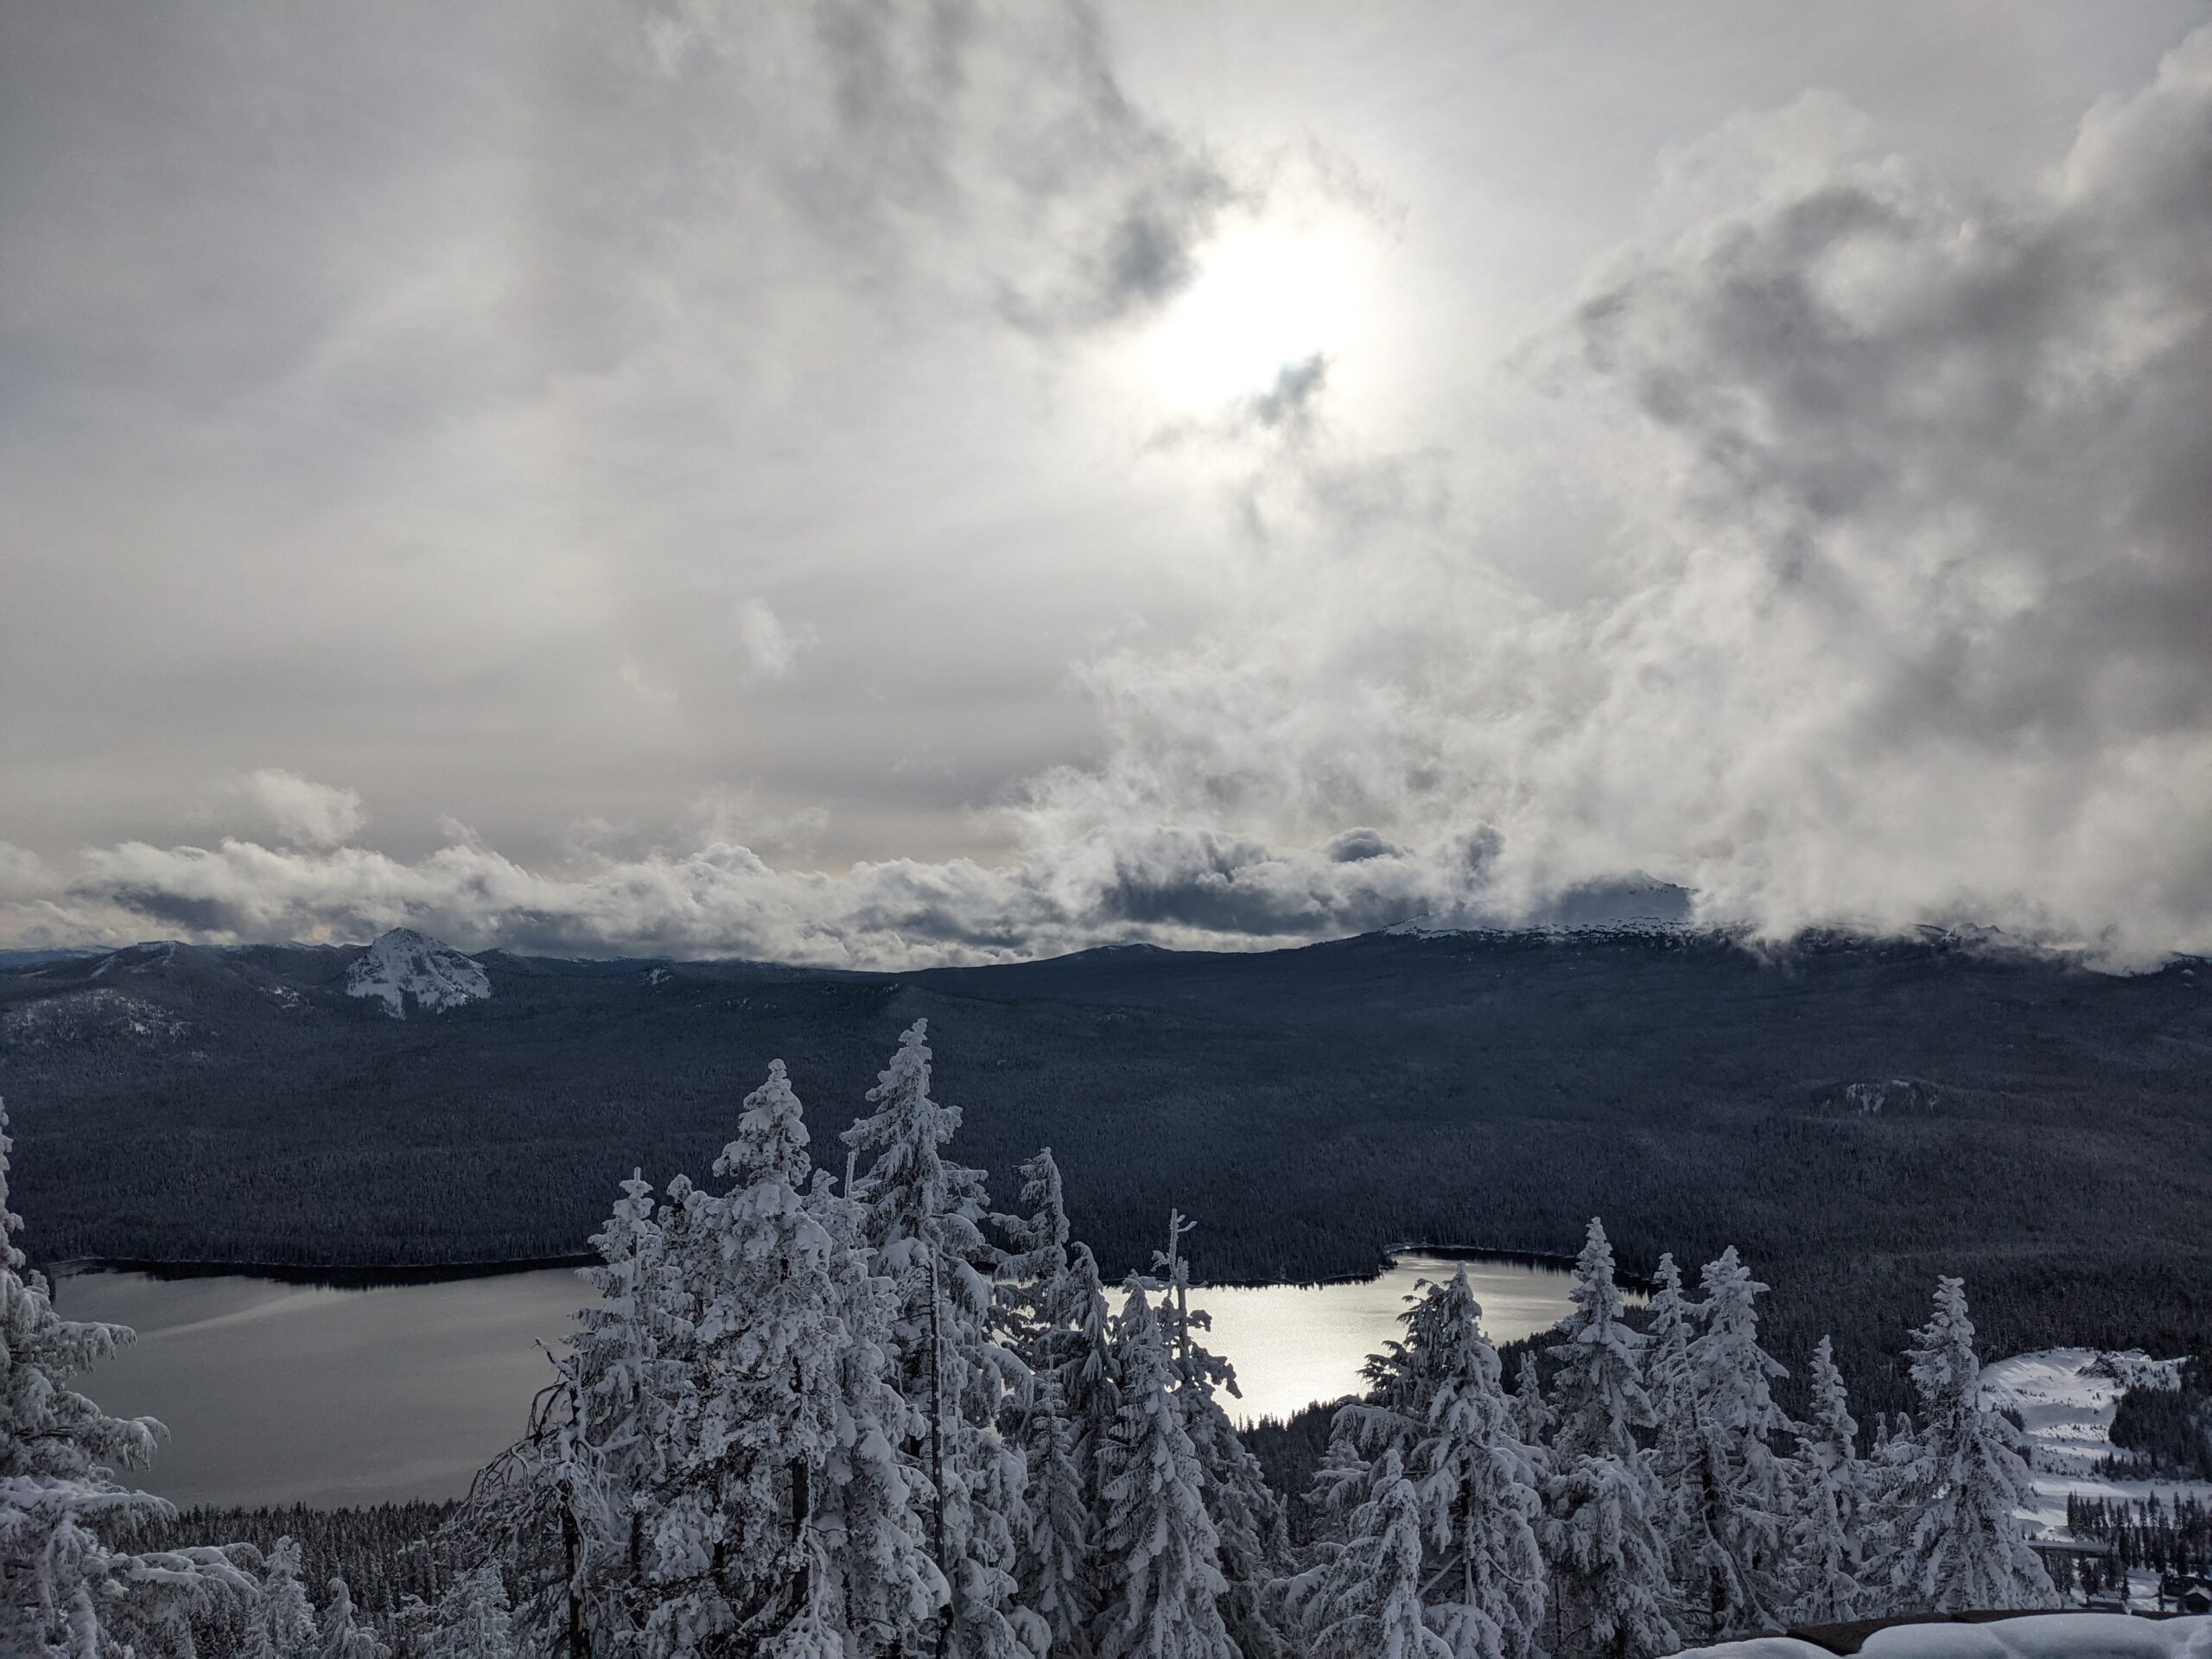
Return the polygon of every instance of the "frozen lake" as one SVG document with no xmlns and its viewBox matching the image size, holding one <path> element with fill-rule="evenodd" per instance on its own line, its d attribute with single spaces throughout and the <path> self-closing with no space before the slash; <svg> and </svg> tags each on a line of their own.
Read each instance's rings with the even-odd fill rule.
<svg viewBox="0 0 2212 1659">
<path fill-rule="evenodd" d="M 338 1289 L 232 1276 L 161 1280 L 139 1273 L 89 1272 L 64 1278 L 57 1299 L 65 1317 L 123 1323 L 138 1332 L 137 1343 L 79 1382 L 111 1414 L 156 1415 L 171 1429 L 171 1443 L 133 1483 L 184 1503 L 306 1503 L 321 1506 L 461 1495 L 476 1469 L 522 1432 L 530 1399 L 553 1375 L 539 1344 L 558 1344 L 590 1290 L 571 1269 L 547 1269 L 437 1283 Z M 1236 1365 L 1243 1399 L 1228 1402 L 1233 1417 L 1286 1416 L 1309 1403 L 1355 1391 L 1361 1361 L 1399 1331 L 1395 1320 L 1417 1279 L 1448 1274 L 1457 1263 L 1408 1253 L 1377 1279 L 1353 1283 L 1206 1289 L 1192 1297 L 1214 1317 L 1211 1346 Z M 1567 1311 L 1571 1276 L 1561 1269 L 1489 1259 L 1465 1262 L 1492 1338 L 1502 1343 L 1548 1328 Z"/>
</svg>

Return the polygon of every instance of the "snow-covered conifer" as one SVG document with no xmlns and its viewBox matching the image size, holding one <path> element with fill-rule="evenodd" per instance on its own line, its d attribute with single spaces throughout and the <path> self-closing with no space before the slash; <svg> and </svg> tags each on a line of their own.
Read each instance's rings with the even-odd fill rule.
<svg viewBox="0 0 2212 1659">
<path fill-rule="evenodd" d="M 1547 1448 L 1556 1417 L 1545 1398 L 1536 1361 L 1533 1352 L 1523 1350 L 1517 1371 L 1514 1400 L 1516 1433 L 1540 1468 L 1548 1462 Z"/>
<path fill-rule="evenodd" d="M 1864 1465 L 1857 1449 L 1858 1427 L 1850 1412 L 1843 1379 L 1834 1362 L 1831 1341 L 1824 1335 L 1815 1348 L 1806 1376 L 1813 1405 L 1809 1421 L 1799 1428 L 1799 1506 L 1788 1540 L 1787 1554 L 1796 1586 L 1795 1618 L 1802 1623 L 1840 1623 L 1871 1612 L 1866 1583 L 1865 1539 L 1870 1524 Z"/>
<path fill-rule="evenodd" d="M 322 1640 L 301 1576 L 302 1557 L 298 1545 L 289 1536 L 281 1537 L 264 1559 L 259 1589 L 247 1624 L 240 1659 L 317 1659 Z"/>
<path fill-rule="evenodd" d="M 1915 1332 L 1915 1345 L 1907 1351 L 1923 1413 L 1917 1432 L 1904 1444 L 1894 1497 L 1894 1548 L 1887 1570 L 1892 1600 L 1904 1610 L 2023 1609 L 2054 1605 L 2056 1593 L 2015 1513 L 2031 1503 L 2032 1488 L 2013 1427 L 1985 1398 L 1962 1280 L 1940 1276 L 1929 1323 Z"/>
<path fill-rule="evenodd" d="M 1414 1507 L 1420 1585 L 1428 1624 L 1452 1659 L 1523 1659 L 1538 1652 L 1548 1598 L 1535 1528 L 1543 1510 L 1538 1471 L 1518 1433 L 1516 1409 L 1503 1390 L 1497 1354 L 1480 1329 L 1480 1312 L 1462 1269 L 1445 1283 L 1425 1285 L 1402 1318 L 1406 1332 L 1368 1364 L 1369 1395 L 1340 1409 L 1316 1496 L 1322 1512 L 1342 1519 L 1324 1542 L 1316 1567 L 1289 1582 L 1286 1594 L 1310 1638 L 1338 1627 L 1347 1609 L 1367 1609 L 1362 1584 L 1382 1569 L 1375 1534 L 1397 1502 L 1389 1489 L 1403 1483 Z"/>
<path fill-rule="evenodd" d="M 134 1555 L 107 1541 L 136 1520 L 172 1514 L 165 1500 L 118 1485 L 114 1471 L 145 1464 L 163 1430 L 155 1420 L 112 1418 L 69 1385 L 73 1379 L 134 1338 L 123 1326 L 65 1320 L 56 1316 L 45 1276 L 29 1269 L 13 1237 L 23 1224 L 7 1203 L 10 1141 L 0 1110 L 0 1654 L 94 1659 L 124 1651 L 125 1634 L 183 1633 L 189 1612 L 217 1598 L 251 1596 L 254 1582 L 219 1549 L 207 1548 Z"/>
<path fill-rule="evenodd" d="M 887 1287 L 869 1277 L 856 1246 L 842 1243 L 811 1192 L 813 1170 L 800 1103 L 780 1060 L 743 1103 L 737 1135 L 715 1161 L 715 1173 L 734 1182 L 726 1195 L 688 1194 L 662 1227 L 684 1269 L 693 1346 L 684 1442 L 666 1469 L 644 1557 L 645 1636 L 648 1652 L 677 1656 L 721 1642 L 770 1643 L 790 1626 L 818 1624 L 823 1607 L 836 1608 L 837 1629 L 861 1587 L 843 1582 L 855 1571 L 872 1581 L 858 1601 L 888 1600 L 893 1623 L 855 1632 L 856 1643 L 894 1643 L 912 1633 L 939 1599 L 936 1576 L 914 1541 L 918 1529 L 895 1466 L 857 1491 L 848 1477 L 865 1443 L 887 1445 L 904 1423 L 904 1405 L 884 1374 L 887 1359 L 873 1337 L 886 1325 Z M 903 1560 L 853 1559 L 846 1546 L 855 1533 L 880 1543 L 907 1541 Z M 811 1576 L 819 1569 L 836 1575 L 834 1594 L 817 1597 Z M 887 1515 L 858 1514 L 863 1498 L 890 1503 Z M 872 1580 L 887 1567 L 894 1580 L 889 1587 Z"/>
<path fill-rule="evenodd" d="M 1142 1281 L 1133 1274 L 1116 1336 L 1122 1394 L 1116 1426 L 1104 1450 L 1101 1539 L 1103 1586 L 1097 1646 L 1106 1659 L 1226 1659 L 1236 1651 L 1219 1605 L 1229 1587 L 1219 1567 L 1217 1534 L 1204 1498 L 1202 1471 L 1173 1383 L 1176 1376 Z"/>
<path fill-rule="evenodd" d="M 1210 1328 L 1210 1316 L 1189 1306 L 1190 1265 L 1179 1242 L 1196 1224 L 1172 1211 L 1166 1249 L 1155 1253 L 1154 1266 L 1160 1288 L 1160 1319 L 1175 1383 L 1175 1392 L 1201 1471 L 1203 1493 L 1217 1535 L 1220 1567 L 1229 1586 L 1222 1617 L 1243 1659 L 1274 1659 L 1281 1644 L 1262 1604 L 1262 1591 L 1289 1556 L 1287 1527 L 1279 1495 L 1268 1484 L 1257 1459 L 1234 1429 L 1219 1395 L 1241 1396 L 1233 1366 L 1206 1349 L 1193 1332 Z"/>
<path fill-rule="evenodd" d="M 1644 1380 L 1653 1414 L 1653 1443 L 1646 1456 L 1660 1503 L 1655 1516 L 1677 1578 L 1686 1575 L 1690 1535 L 1695 1529 L 1688 1511 L 1696 1440 L 1696 1408 L 1689 1352 L 1700 1310 L 1685 1296 L 1681 1272 L 1670 1252 L 1660 1256 L 1647 1315 Z"/>
<path fill-rule="evenodd" d="M 518 1659 L 512 1626 L 508 1596 L 497 1564 L 487 1563 L 459 1576 L 440 1600 L 429 1642 L 428 1659 Z"/>
<path fill-rule="evenodd" d="M 601 1297 L 582 1312 L 566 1352 L 556 1358 L 569 1406 L 535 1476 L 555 1491 L 575 1535 L 576 1557 L 572 1591 L 587 1610 L 586 1623 L 609 1643 L 631 1639 L 651 1622 L 661 1597 L 654 1580 L 669 1568 L 671 1543 L 696 1509 L 671 1519 L 662 1515 L 670 1478 L 686 1453 L 688 1427 L 696 1416 L 685 1260 L 673 1255 L 649 1184 L 633 1173 L 606 1224 L 592 1241 L 601 1260 L 582 1272 Z"/>
<path fill-rule="evenodd" d="M 1063 1179 L 1051 1149 L 1046 1147 L 1020 1166 L 1021 1202 L 1031 1207 L 1028 1215 L 995 1215 L 991 1218 L 1008 1240 L 1008 1248 L 998 1268 L 999 1304 L 1015 1351 L 1033 1370 L 1058 1368 L 1066 1356 L 1072 1324 L 1068 1283 L 1071 1228 L 1065 1211 Z"/>
<path fill-rule="evenodd" d="M 1688 1420 L 1670 1425 L 1669 1447 L 1683 1461 L 1668 1478 L 1680 1481 L 1678 1515 L 1684 1529 L 1677 1545 L 1683 1616 L 1711 1639 L 1776 1625 L 1789 1608 L 1792 1590 L 1783 1542 L 1798 1507 L 1794 1465 L 1777 1451 L 1775 1441 L 1795 1427 L 1772 1400 L 1771 1383 L 1788 1374 L 1758 1344 L 1756 1296 L 1764 1291 L 1730 1246 L 1700 1274 L 1700 1332 L 1687 1344 L 1688 1378 L 1669 1378 L 1678 1412 L 1688 1407 Z"/>
<path fill-rule="evenodd" d="M 1007 1395 L 1003 1430 L 1022 1451 L 1028 1479 L 1027 1530 L 1017 1539 L 1021 1600 L 1046 1620 L 1053 1654 L 1079 1658 L 1089 1651 L 1093 1593 L 1090 1565 L 1096 1484 L 1094 1471 L 1086 1467 L 1085 1434 L 1068 1406 L 1068 1388 L 1083 1386 L 1090 1310 L 1082 1305 L 1082 1286 L 1075 1272 L 1062 1179 L 1049 1147 L 1020 1166 L 1027 1215 L 994 1216 L 1010 1248 L 998 1268 L 999 1319 L 1009 1342 L 1032 1374 L 1028 1386 Z"/>
<path fill-rule="evenodd" d="M 1016 1538 L 1027 1535 L 1027 1477 L 1020 1451 L 1000 1434 L 998 1423 L 1006 1391 L 1027 1377 L 1020 1360 L 989 1337 L 995 1293 L 987 1271 L 993 1255 L 977 1224 L 985 1214 L 982 1173 L 945 1160 L 941 1148 L 961 1125 L 960 1109 L 932 1100 L 925 1021 L 916 1020 L 867 1099 L 878 1109 L 844 1132 L 847 1146 L 875 1156 L 855 1189 L 875 1272 L 893 1281 L 897 1302 L 891 1335 L 907 1412 L 909 1459 L 935 1497 L 925 1522 L 926 1542 L 949 1586 L 944 1649 L 965 1659 L 1014 1659 L 1047 1639 L 1038 1615 L 1018 1600 Z"/>
<path fill-rule="evenodd" d="M 1098 1458 L 1119 1408 L 1119 1382 L 1111 1332 L 1111 1313 L 1096 1259 L 1087 1245 L 1078 1241 L 1071 1249 L 1069 1273 L 1065 1282 L 1071 1320 L 1077 1335 L 1070 1364 L 1059 1377 L 1065 1410 L 1077 1436 L 1077 1453 L 1094 1514 L 1097 1509 Z"/>
<path fill-rule="evenodd" d="M 1433 1313 L 1423 1338 L 1431 1349 L 1424 1369 L 1433 1386 L 1406 1466 L 1417 1501 L 1427 1553 L 1423 1577 L 1428 1619 L 1453 1659 L 1529 1659 L 1541 1652 L 1540 1635 L 1547 1606 L 1547 1584 L 1535 1529 L 1543 1511 L 1537 1472 L 1517 1433 L 1512 1408 L 1503 1390 L 1497 1354 L 1480 1329 L 1480 1313 L 1462 1268 L 1445 1285 L 1430 1287 L 1426 1299 Z"/>
<path fill-rule="evenodd" d="M 1553 1571 L 1551 1649 L 1613 1657 L 1671 1651 L 1680 1643 L 1665 1609 L 1671 1594 L 1665 1551 L 1653 1523 L 1654 1496 L 1634 1432 L 1651 1423 L 1650 1404 L 1640 1381 L 1643 1339 L 1625 1324 L 1611 1249 L 1599 1221 L 1593 1219 L 1577 1263 L 1573 1313 L 1556 1327 L 1562 1339 L 1549 1350 L 1560 1362 L 1554 1389 L 1559 1422 L 1554 1442 L 1542 1545 Z"/>
<path fill-rule="evenodd" d="M 317 1659 L 387 1659 L 388 1651 L 373 1630 L 358 1622 L 350 1590 L 343 1577 L 334 1577 L 327 1585 L 328 1595 L 320 1628 Z"/>
<path fill-rule="evenodd" d="M 1321 1562 L 1287 1582 L 1284 1602 L 1311 1659 L 1447 1659 L 1452 1649 L 1429 1625 L 1422 1601 L 1425 1548 L 1421 1506 L 1395 1448 L 1385 1449 L 1371 1466 L 1361 1464 L 1356 1479 L 1344 1480 L 1352 1466 L 1347 1439 L 1332 1446 L 1340 1478 L 1337 1485 L 1354 1484 L 1364 1494 L 1346 1516 L 1345 1538 L 1324 1548 Z"/>
</svg>

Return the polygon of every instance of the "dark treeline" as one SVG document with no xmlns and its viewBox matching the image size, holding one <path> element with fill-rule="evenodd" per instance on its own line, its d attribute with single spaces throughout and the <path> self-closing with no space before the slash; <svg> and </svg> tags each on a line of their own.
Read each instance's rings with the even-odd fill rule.
<svg viewBox="0 0 2212 1659">
<path fill-rule="evenodd" d="M 2140 1500 L 2113 1500 L 2070 1496 L 2068 1501 L 2068 1525 L 2076 1537 L 2110 1545 L 2113 1554 L 2101 1560 L 2091 1559 L 2075 1564 L 2080 1587 L 2091 1592 L 2116 1590 L 2126 1583 L 2128 1572 L 2140 1567 L 2173 1575 L 2200 1575 L 2212 1570 L 2212 1514 L 2201 1499 L 2191 1497 L 2159 1498 L 2156 1494 Z"/>
<path fill-rule="evenodd" d="M 432 1601 L 444 1592 L 450 1576 L 431 1542 L 457 1508 L 452 1502 L 408 1501 L 335 1509 L 316 1509 L 303 1505 L 254 1507 L 194 1506 L 164 1516 L 133 1516 L 127 1526 L 113 1529 L 113 1541 L 143 1552 L 223 1542 L 245 1543 L 267 1554 L 286 1536 L 300 1547 L 302 1581 L 319 1595 L 334 1577 L 344 1579 L 356 1609 L 378 1624 L 389 1625 L 408 1596 Z M 241 1603 L 214 1601 L 204 1610 L 200 1630 L 203 1648 L 214 1654 L 233 1650 L 242 1643 L 247 1606 Z"/>
<path fill-rule="evenodd" d="M 2121 1395 L 2110 1436 L 2119 1452 L 2106 1460 L 2105 1472 L 2117 1478 L 2212 1479 L 2212 1393 L 2206 1386 L 2212 1379 L 2203 1356 L 2192 1357 L 2183 1370 L 2183 1386 L 2177 1389 L 2134 1388 Z"/>
<path fill-rule="evenodd" d="M 361 1265 L 548 1257 L 580 1249 L 621 1176 L 704 1167 L 766 1059 L 780 1055 L 810 1101 L 854 1103 L 872 1080 L 869 1057 L 922 1015 L 944 1040 L 943 1096 L 966 1109 L 963 1142 L 1008 1203 L 1010 1172 L 1039 1143 L 1056 1147 L 1105 1272 L 1143 1265 L 1170 1204 L 1207 1217 L 1192 1246 L 1202 1274 L 1225 1280 L 1317 1279 L 1369 1271 L 1402 1238 L 1560 1253 L 1591 1213 L 1611 1217 L 1624 1270 L 1648 1274 L 1663 1248 L 1698 1260 L 1737 1242 L 1770 1278 L 1770 1346 L 1795 1369 L 1825 1331 L 1863 1406 L 1895 1411 L 1910 1399 L 1896 1353 L 1939 1271 L 1968 1278 L 1986 1339 L 1999 1352 L 2067 1344 L 2174 1351 L 2212 1339 L 2212 1217 L 2196 1175 L 2212 1159 L 2212 1019 L 2189 969 L 2125 978 L 1927 944 L 1821 942 L 1763 957 L 1709 938 L 1367 938 L 1255 957 L 1109 950 L 1052 963 L 903 976 L 837 976 L 728 965 L 551 964 L 488 956 L 493 998 L 440 1017 L 396 1021 L 328 993 L 343 954 L 273 950 L 86 960 L 0 976 L 0 1085 L 18 1122 L 35 1255 Z"/>
</svg>

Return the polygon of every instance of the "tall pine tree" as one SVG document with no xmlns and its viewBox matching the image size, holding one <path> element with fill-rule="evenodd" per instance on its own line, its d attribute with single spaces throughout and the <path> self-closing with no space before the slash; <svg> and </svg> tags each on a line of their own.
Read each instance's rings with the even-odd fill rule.
<svg viewBox="0 0 2212 1659">
<path fill-rule="evenodd" d="M 912 1634 L 942 1599 L 942 1585 L 915 1541 L 918 1529 L 890 1443 L 905 1422 L 905 1405 L 887 1376 L 888 1285 L 870 1276 L 860 1250 L 842 1242 L 822 1214 L 830 1195 L 814 1195 L 808 1132 L 782 1062 L 772 1062 L 766 1082 L 745 1099 L 737 1134 L 714 1166 L 733 1185 L 726 1194 L 690 1198 L 682 1268 L 695 1309 L 695 1411 L 682 1458 L 670 1470 L 652 1550 L 658 1593 L 647 1634 L 649 1649 L 680 1656 L 718 1638 L 761 1645 L 830 1608 L 865 1610 L 850 1637 L 856 1646 L 899 1643 Z M 874 1478 L 855 1483 L 853 1463 L 875 1453 Z M 850 1546 L 861 1538 L 893 1542 L 891 1558 Z M 835 1580 L 825 1599 L 813 1581 L 823 1571 Z M 856 1512 L 862 1503 L 887 1504 L 883 1513 Z"/>
<path fill-rule="evenodd" d="M 1175 1374 L 1142 1281 L 1132 1275 L 1116 1332 L 1116 1352 L 1123 1386 L 1115 1427 L 1104 1450 L 1101 1537 L 1104 1581 L 1097 1647 L 1106 1659 L 1230 1659 L 1236 1650 L 1222 1618 L 1221 1603 L 1229 1588 L 1220 1567 L 1217 1534 L 1205 1502 L 1201 1465 L 1187 1429 L 1187 1414 L 1176 1397 Z"/>
<path fill-rule="evenodd" d="M 1786 1545 L 1796 1586 L 1795 1618 L 1808 1624 L 1836 1623 L 1866 1616 L 1872 1611 L 1866 1586 L 1866 1538 L 1872 1522 L 1865 1466 L 1857 1449 L 1858 1427 L 1850 1412 L 1843 1379 L 1834 1361 L 1831 1341 L 1824 1334 L 1814 1352 L 1806 1376 L 1811 1399 L 1811 1417 L 1799 1430 L 1799 1506 Z"/>
<path fill-rule="evenodd" d="M 949 1587 L 950 1603 L 937 1635 L 939 1651 L 969 1659 L 1014 1659 L 1046 1644 L 1043 1620 L 1019 1600 L 1017 1540 L 1030 1531 L 1026 1509 L 1027 1473 L 1020 1451 L 1002 1438 L 997 1427 L 1004 1395 L 1027 1375 L 1016 1357 L 990 1338 L 994 1305 L 990 1251 L 978 1224 L 985 1214 L 983 1173 L 948 1161 L 941 1150 L 961 1124 L 960 1109 L 932 1100 L 925 1022 L 917 1020 L 867 1099 L 876 1109 L 844 1133 L 849 1147 L 875 1155 L 855 1189 L 875 1272 L 892 1281 L 897 1302 L 891 1335 L 908 1418 L 907 1455 L 933 1497 L 925 1537 Z"/>
<path fill-rule="evenodd" d="M 1560 1363 L 1554 1386 L 1558 1418 L 1541 1543 L 1553 1573 L 1552 1650 L 1605 1656 L 1613 1659 L 1669 1651 L 1681 1644 L 1666 1610 L 1670 1593 L 1664 1548 L 1654 1526 L 1655 1496 L 1637 1444 L 1636 1431 L 1652 1424 L 1650 1406 L 1640 1377 L 1643 1339 L 1626 1324 L 1611 1249 L 1600 1223 L 1593 1218 L 1577 1264 L 1573 1313 L 1560 1322 L 1551 1354 Z"/>
<path fill-rule="evenodd" d="M 1772 1398 L 1771 1385 L 1788 1373 L 1758 1345 L 1756 1297 L 1768 1287 L 1752 1279 L 1732 1245 L 1701 1271 L 1699 1333 L 1686 1346 L 1690 1421 L 1677 1429 L 1683 1534 L 1679 1563 L 1685 1617 L 1700 1626 L 1708 1639 L 1778 1626 L 1792 1599 L 1783 1540 L 1797 1508 L 1795 1467 L 1775 1444 L 1794 1427 Z"/>
<path fill-rule="evenodd" d="M 1891 1449 L 1900 1453 L 1896 1476 L 1893 1548 L 1886 1573 L 1894 1604 L 1908 1611 L 2022 1609 L 2054 1605 L 2056 1595 L 2015 1513 L 2031 1503 L 2032 1488 L 2014 1428 L 1986 1401 L 1962 1280 L 1940 1276 L 1929 1323 L 1914 1333 L 1915 1345 L 1907 1351 L 1923 1414 L 1916 1433 Z"/>
<path fill-rule="evenodd" d="M 1200 1466 L 1203 1491 L 1218 1535 L 1221 1568 L 1230 1586 L 1222 1616 L 1243 1659 L 1274 1659 L 1281 1643 L 1262 1603 L 1262 1592 L 1289 1555 L 1287 1528 L 1279 1495 L 1268 1485 L 1256 1459 L 1233 1427 L 1219 1395 L 1241 1396 L 1232 1366 L 1205 1347 L 1194 1332 L 1210 1327 L 1210 1316 L 1189 1307 L 1190 1272 L 1180 1241 L 1196 1224 L 1171 1211 L 1166 1249 L 1154 1255 L 1176 1394 Z"/>
</svg>

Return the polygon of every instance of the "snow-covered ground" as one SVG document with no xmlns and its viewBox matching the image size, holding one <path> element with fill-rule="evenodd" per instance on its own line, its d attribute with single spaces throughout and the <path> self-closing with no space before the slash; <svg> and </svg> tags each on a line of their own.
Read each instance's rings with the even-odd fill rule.
<svg viewBox="0 0 2212 1659">
<path fill-rule="evenodd" d="M 2070 1347 L 2021 1355 L 1986 1366 L 1981 1377 L 1993 1406 L 2018 1410 L 2024 1422 L 2037 1501 L 2034 1510 L 2022 1512 L 2042 1536 L 2067 1538 L 2066 1513 L 2069 1496 L 2138 1502 L 2155 1493 L 2165 1501 L 2180 1495 L 2212 1500 L 2212 1483 L 2113 1479 L 2099 1471 L 2101 1465 L 2114 1450 L 2109 1436 L 2120 1396 L 2130 1387 L 2178 1388 L 2181 1360 L 2152 1360 L 2139 1351 L 2109 1352 Z M 2139 1572 L 2131 1587 L 2132 1599 L 2145 1606 L 2155 1605 L 2156 1574 Z"/>
<path fill-rule="evenodd" d="M 2069 1347 L 2018 1356 L 1985 1366 L 1981 1378 L 1993 1406 L 2018 1411 L 2024 1427 L 2038 1503 L 2029 1514 L 2044 1535 L 2064 1535 L 2068 1497 L 2139 1500 L 2153 1494 L 2212 1497 L 2212 1484 L 2112 1479 L 2098 1471 L 2114 1449 L 2109 1436 L 2120 1397 L 2130 1387 L 2178 1388 L 2181 1360 L 2152 1360 L 2139 1351 L 2109 1352 Z"/>
<path fill-rule="evenodd" d="M 1873 1632 L 1859 1651 L 1872 1659 L 2212 1659 L 2212 1617 L 2152 1620 L 2116 1614 L 2072 1613 L 2023 1616 L 1986 1624 L 1897 1625 Z M 1833 1659 L 1827 1649 L 1793 1638 L 1771 1636 L 1694 1649 L 1679 1659 Z"/>
<path fill-rule="evenodd" d="M 392 1017 L 405 1019 L 410 1004 L 423 1011 L 439 1012 L 491 995 L 490 980 L 478 963 L 442 944 L 410 929 L 392 929 L 378 938 L 349 969 L 345 987 L 349 995 L 379 1000 Z"/>
</svg>

